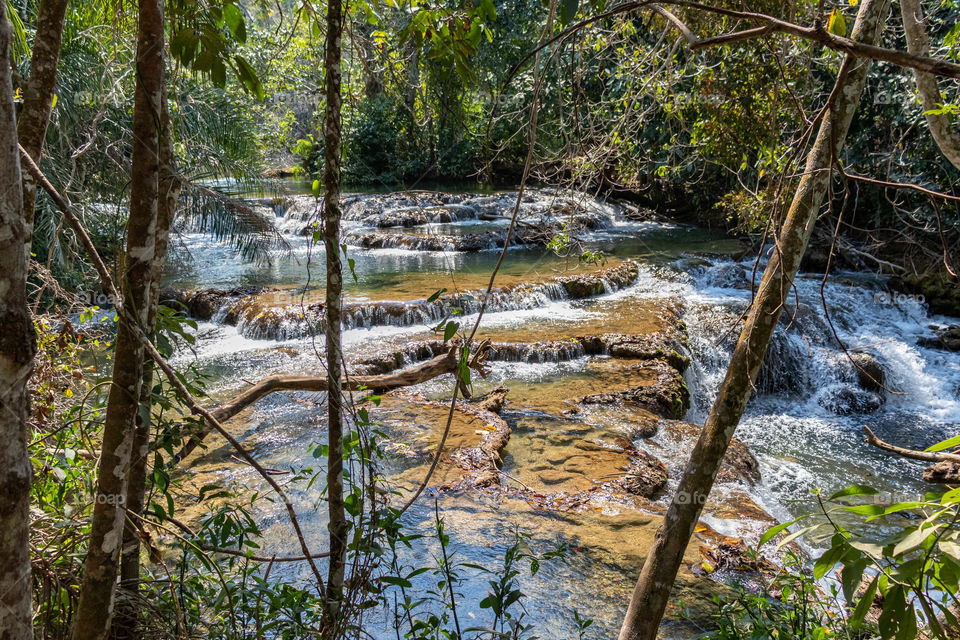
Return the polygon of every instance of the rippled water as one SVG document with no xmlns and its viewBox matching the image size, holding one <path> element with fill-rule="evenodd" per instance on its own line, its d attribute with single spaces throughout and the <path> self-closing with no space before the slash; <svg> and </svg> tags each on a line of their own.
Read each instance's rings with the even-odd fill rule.
<svg viewBox="0 0 960 640">
<path fill-rule="evenodd" d="M 855 482 L 907 494 L 923 491 L 919 463 L 887 457 L 862 442 L 861 425 L 867 424 L 885 441 L 921 448 L 957 431 L 960 420 L 960 355 L 919 347 L 916 339 L 947 318 L 930 317 L 921 303 L 890 304 L 878 279 L 839 273 L 823 286 L 827 309 L 823 309 L 820 276 L 800 276 L 786 316 L 794 318 L 788 329 L 779 329 L 761 386 L 737 432 L 759 458 L 763 478 L 757 486 L 738 488 L 778 519 L 811 510 L 810 490 L 821 487 L 830 491 Z M 689 331 L 693 362 L 685 375 L 693 398 L 686 421 L 702 422 L 715 395 L 738 332 L 737 318 L 750 299 L 751 261 L 738 262 L 729 257 L 740 248 L 735 242 L 697 228 L 613 219 L 613 223 L 590 234 L 588 244 L 615 259 L 631 258 L 640 263 L 640 277 L 632 286 L 588 300 L 546 299 L 530 308 L 486 314 L 480 335 L 503 341 L 543 340 L 591 333 L 647 331 L 658 311 L 677 302 Z M 533 536 L 532 546 L 542 550 L 562 539 L 572 547 L 569 563 L 550 565 L 534 579 L 525 578 L 528 615 L 542 637 L 569 637 L 574 606 L 609 634 L 617 627 L 645 548 L 641 537 L 630 533 L 641 513 L 613 509 L 603 514 L 536 513 L 517 501 L 498 504 L 485 497 L 446 494 L 439 502 L 459 560 L 495 566 L 509 542 L 511 528 L 522 524 Z M 561 413 L 570 400 L 594 391 L 600 359 L 583 357 L 564 362 L 494 363 L 490 377 L 475 384 L 477 395 L 503 383 L 512 389 L 504 416 L 515 430 L 504 468 L 518 483 L 533 482 L 526 469 L 537 461 L 537 448 L 579 427 Z M 346 278 L 349 300 L 408 300 L 426 297 L 440 287 L 456 290 L 483 288 L 498 254 L 492 250 L 475 253 L 348 248 L 358 279 Z M 234 326 L 202 321 L 195 352 L 181 351 L 174 359 L 181 367 L 191 361 L 209 377 L 213 399 L 229 398 L 251 380 L 273 373 L 321 373 L 322 339 L 262 340 L 242 336 Z M 241 263 L 227 247 L 187 233 L 165 283 L 180 288 L 228 287 L 251 283 L 293 289 L 306 285 L 308 264 L 313 296 L 323 289 L 323 248 L 310 246 L 306 238 L 290 234 L 292 253 L 267 265 Z M 278 394 L 265 399 L 231 425 L 265 465 L 280 469 L 316 465 L 307 448 L 322 441 L 324 430 L 322 395 Z M 832 332 L 848 349 L 868 351 L 885 367 L 888 390 L 871 399 L 882 405 L 871 413 L 850 412 L 842 400 L 857 392 L 854 370 Z M 538 248 L 512 248 L 497 283 L 510 284 L 544 279 L 580 265 Z M 349 357 L 387 351 L 410 339 L 429 336 L 429 325 L 357 327 L 343 332 Z M 237 487 L 259 487 L 255 474 L 228 459 L 225 447 L 215 443 L 193 463 L 187 477 L 199 486 L 213 479 Z M 682 468 L 693 438 L 663 431 L 643 445 L 673 469 Z M 424 417 L 418 424 L 388 416 L 388 432 L 408 445 L 428 444 L 437 426 Z M 318 494 L 296 494 L 313 546 L 322 548 L 326 533 Z M 476 625 L 489 614 L 476 606 L 487 590 L 485 578 L 464 570 L 463 615 Z M 273 552 L 289 551 L 289 537 L 276 504 L 257 504 L 267 528 L 266 542 Z M 581 430 L 595 440 L 627 432 L 629 415 L 600 412 Z M 384 462 L 390 475 L 407 481 L 421 477 L 425 456 L 397 455 Z M 707 515 L 705 521 L 723 534 L 757 536 L 763 523 Z M 500 225 L 473 221 L 419 228 L 416 233 L 470 233 Z M 407 527 L 432 532 L 432 503 L 426 499 L 406 516 Z M 448 399 L 452 382 L 447 375 L 418 387 L 428 398 Z M 427 561 L 438 549 L 428 540 L 406 558 L 411 564 Z M 392 637 L 383 612 L 370 619 L 369 631 L 377 637 Z M 665 506 L 669 492 L 656 503 Z"/>
</svg>

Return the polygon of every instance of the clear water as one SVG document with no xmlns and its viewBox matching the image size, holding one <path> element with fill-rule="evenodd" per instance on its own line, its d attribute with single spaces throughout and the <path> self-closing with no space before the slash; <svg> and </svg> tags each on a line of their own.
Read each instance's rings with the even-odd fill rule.
<svg viewBox="0 0 960 640">
<path fill-rule="evenodd" d="M 761 463 L 762 479 L 758 486 L 737 488 L 778 519 L 811 511 L 810 489 L 832 491 L 856 482 L 911 496 L 923 490 L 919 463 L 887 457 L 862 442 L 861 425 L 868 424 L 885 441 L 922 448 L 957 430 L 960 419 L 960 355 L 918 347 L 915 340 L 949 319 L 930 316 L 921 304 L 889 305 L 875 279 L 840 273 L 825 285 L 826 310 L 821 302 L 820 277 L 802 276 L 797 280 L 797 308 L 790 330 L 779 332 L 768 384 L 753 400 L 736 435 L 750 446 Z M 721 236 L 695 228 L 624 221 L 590 235 L 588 244 L 614 258 L 633 258 L 641 264 L 639 281 L 626 289 L 586 301 L 552 301 L 535 308 L 485 315 L 482 330 L 497 340 L 528 340 L 647 327 L 657 310 L 679 303 L 690 334 L 694 362 L 686 375 L 693 399 L 686 421 L 702 422 L 715 395 L 738 332 L 735 320 L 750 299 L 749 281 L 754 264 L 730 259 L 740 245 Z M 529 506 L 469 495 L 445 494 L 438 499 L 458 559 L 496 567 L 516 525 L 531 532 L 533 549 L 545 550 L 561 539 L 573 548 L 568 563 L 548 565 L 536 578 L 524 578 L 528 616 L 541 637 L 571 637 L 573 607 L 593 619 L 604 634 L 615 633 L 644 552 L 623 522 L 643 515 L 627 512 L 573 514 L 534 512 Z M 478 395 L 502 383 L 512 388 L 504 415 L 517 431 L 506 468 L 521 467 L 537 457 L 530 450 L 547 434 L 571 429 L 571 421 L 561 414 L 571 398 L 591 392 L 597 359 L 583 358 L 561 363 L 494 363 L 490 377 L 475 384 Z M 445 286 L 451 290 L 484 287 L 497 257 L 497 252 L 462 253 L 348 249 L 358 279 L 346 278 L 350 299 L 417 299 Z M 181 366 L 191 362 L 209 377 L 213 400 L 229 397 L 251 381 L 272 373 L 321 374 L 322 337 L 279 342 L 242 337 L 233 326 L 201 322 L 195 352 L 180 351 L 174 360 Z M 288 236 L 294 251 L 268 265 L 242 263 L 228 247 L 188 233 L 166 276 L 166 284 L 182 288 L 223 287 L 251 284 L 300 289 L 310 279 L 313 296 L 323 290 L 323 247 L 310 247 L 306 238 Z M 317 465 L 307 448 L 322 441 L 324 430 L 322 395 L 276 393 L 230 424 L 265 466 L 281 469 Z M 881 407 L 872 413 L 842 415 L 835 400 L 838 391 L 854 388 L 854 372 L 833 335 L 829 321 L 847 349 L 864 348 L 885 366 L 888 388 Z M 229 459 L 226 447 L 215 443 L 187 470 L 188 481 L 199 486 L 214 480 L 235 487 L 261 488 L 254 473 Z M 514 283 L 549 277 L 577 265 L 540 249 L 511 248 L 497 282 Z M 430 336 L 428 326 L 377 326 L 344 332 L 348 357 L 387 351 L 410 339 Z M 404 445 L 426 447 L 439 426 L 426 417 L 415 423 L 385 413 L 388 433 Z M 302 491 L 294 494 L 314 548 L 323 549 L 326 532 L 319 495 Z M 264 502 L 256 504 L 267 527 L 265 546 L 278 553 L 294 551 L 279 506 Z M 643 445 L 673 469 L 681 469 L 693 439 L 662 433 Z M 489 613 L 475 606 L 487 591 L 486 578 L 464 570 L 463 615 L 471 626 L 488 620 Z M 428 454 L 393 453 L 384 463 L 388 475 L 406 483 L 421 477 Z M 708 515 L 706 521 L 720 532 L 756 539 L 764 524 Z M 429 535 L 433 528 L 433 500 L 425 499 L 406 516 L 406 526 Z M 624 415 L 591 415 L 590 434 L 625 432 Z M 450 397 L 451 379 L 439 378 L 418 389 L 437 401 Z M 374 637 L 393 637 L 386 612 L 373 612 L 368 630 Z M 411 564 L 427 563 L 438 549 L 429 539 L 404 558 Z M 440 225 L 420 232 L 474 232 L 479 227 L 474 223 Z M 304 567 L 286 566 L 287 575 L 307 578 Z"/>
</svg>

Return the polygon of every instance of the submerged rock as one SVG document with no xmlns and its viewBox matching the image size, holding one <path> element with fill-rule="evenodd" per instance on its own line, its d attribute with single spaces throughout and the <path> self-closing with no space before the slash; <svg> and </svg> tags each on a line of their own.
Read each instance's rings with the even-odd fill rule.
<svg viewBox="0 0 960 640">
<path fill-rule="evenodd" d="M 663 360 L 646 360 L 630 367 L 649 373 L 653 378 L 649 384 L 633 387 L 625 390 L 593 394 L 581 398 L 579 402 L 585 404 L 606 404 L 627 403 L 643 408 L 663 418 L 681 419 L 689 407 L 690 395 L 682 374 Z"/>
<path fill-rule="evenodd" d="M 839 415 L 847 415 L 871 413 L 877 411 L 883 404 L 883 398 L 876 393 L 871 392 L 845 385 L 842 385 L 826 391 L 819 396 L 818 402 L 821 406 Z"/>
</svg>

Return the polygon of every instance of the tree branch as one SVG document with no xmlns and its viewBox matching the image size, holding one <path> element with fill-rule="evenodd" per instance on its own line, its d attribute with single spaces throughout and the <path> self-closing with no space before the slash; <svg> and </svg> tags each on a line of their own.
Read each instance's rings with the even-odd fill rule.
<svg viewBox="0 0 960 640">
<path fill-rule="evenodd" d="M 880 440 L 867 425 L 862 425 L 866 435 L 865 442 L 873 446 L 883 450 L 906 458 L 929 462 L 951 462 L 960 463 L 960 455 L 947 453 L 938 453 L 908 449 L 889 444 Z"/>
</svg>

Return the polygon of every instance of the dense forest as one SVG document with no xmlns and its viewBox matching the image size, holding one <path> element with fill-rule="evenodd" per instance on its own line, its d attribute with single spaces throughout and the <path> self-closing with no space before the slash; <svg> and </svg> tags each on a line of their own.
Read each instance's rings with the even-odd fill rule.
<svg viewBox="0 0 960 640">
<path fill-rule="evenodd" d="M 0 639 L 359 638 L 409 640 L 745 638 L 960 638 L 960 3 L 955 0 L 353 0 L 0 0 Z"/>
</svg>

